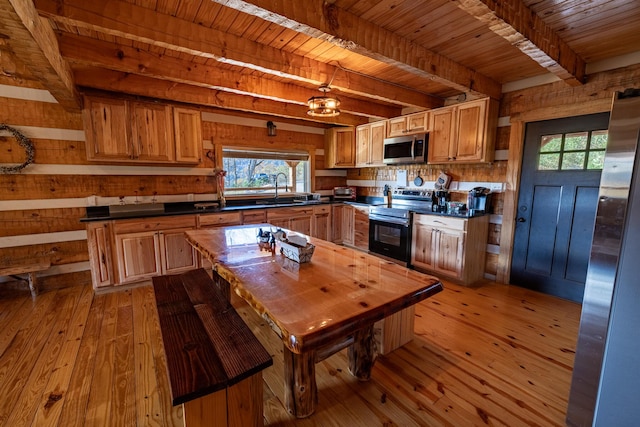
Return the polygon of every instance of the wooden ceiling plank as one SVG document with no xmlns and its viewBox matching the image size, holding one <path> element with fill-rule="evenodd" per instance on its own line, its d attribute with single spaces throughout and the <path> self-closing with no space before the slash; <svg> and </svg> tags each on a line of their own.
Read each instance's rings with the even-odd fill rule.
<svg viewBox="0 0 640 427">
<path fill-rule="evenodd" d="M 308 98 L 319 94 L 307 88 L 250 75 L 234 70 L 230 71 L 204 65 L 198 66 L 192 62 L 166 55 L 162 57 L 127 46 L 108 43 L 63 33 L 58 39 L 62 55 L 73 64 L 87 65 L 177 82 L 245 95 L 297 104 L 303 109 Z M 394 117 L 401 114 L 401 108 L 348 98 L 340 97 L 342 111 L 379 119 Z"/>
<path fill-rule="evenodd" d="M 307 0 L 303 2 L 289 2 L 274 0 L 210 0 L 240 11 L 254 15 L 277 24 L 319 39 L 332 43 L 356 53 L 373 58 L 419 76 L 428 77 L 463 92 L 469 92 L 476 96 L 490 96 L 496 99 L 501 98 L 501 85 L 491 79 L 391 32 L 322 0 Z"/>
<path fill-rule="evenodd" d="M 60 55 L 56 38 L 50 23 L 45 19 L 40 18 L 32 2 L 21 0 L 0 0 L 0 27 L 4 31 L 8 30 L 5 41 L 13 52 L 18 53 L 30 74 L 40 82 L 64 108 L 70 111 L 76 111 L 80 110 L 82 103 L 73 81 L 73 77 L 69 66 Z"/>
<path fill-rule="evenodd" d="M 575 86 L 582 85 L 585 81 L 586 64 L 544 21 L 520 0 L 506 0 L 499 2 L 492 0 L 456 0 L 460 8 L 477 19 L 486 24 L 491 31 L 503 38 L 537 63 L 570 85 Z"/>
<path fill-rule="evenodd" d="M 197 56 L 207 57 L 222 62 L 254 69 L 262 72 L 313 85 L 319 85 L 329 81 L 333 75 L 337 74 L 332 84 L 333 88 L 341 92 L 366 97 L 373 93 L 373 98 L 383 102 L 397 103 L 406 106 L 420 107 L 429 109 L 442 106 L 443 100 L 417 91 L 387 83 L 365 76 L 346 73 L 335 73 L 336 67 L 314 60 L 256 43 L 246 39 L 158 13 L 150 14 L 149 10 L 119 1 L 111 1 L 106 4 L 99 4 L 82 0 L 35 0 L 35 5 L 40 13 L 54 21 L 96 30 Z M 373 86 L 376 90 L 370 91 Z"/>
<path fill-rule="evenodd" d="M 74 73 L 78 85 L 104 90 L 141 96 L 187 103 L 269 115 L 311 121 L 328 124 L 356 126 L 367 122 L 365 118 L 348 114 L 342 114 L 336 117 L 320 119 L 311 117 L 298 105 L 285 103 L 215 90 L 207 90 L 199 87 L 110 70 L 74 67 Z"/>
</svg>

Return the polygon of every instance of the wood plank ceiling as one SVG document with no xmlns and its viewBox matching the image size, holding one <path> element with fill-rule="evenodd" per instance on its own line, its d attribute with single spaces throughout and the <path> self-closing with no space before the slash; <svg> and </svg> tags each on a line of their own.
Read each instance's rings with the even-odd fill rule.
<svg viewBox="0 0 640 427">
<path fill-rule="evenodd" d="M 400 115 L 403 108 L 424 109 L 442 106 L 447 98 L 490 96 L 499 100 L 503 84 L 550 73 L 570 85 L 582 85 L 588 78 L 586 64 L 640 51 L 640 33 L 635 26 L 640 20 L 640 2 L 623 0 L 339 0 L 278 1 L 274 0 L 123 0 L 99 2 L 82 0 L 0 0 L 3 14 L 0 33 L 0 64 L 4 75 L 18 77 L 22 69 L 15 64 L 29 64 L 27 72 L 64 105 L 74 104 L 77 97 L 73 85 L 155 98 L 333 124 L 355 124 Z M 340 116 L 330 119 L 315 119 L 306 114 L 306 102 L 324 82 L 329 84 L 342 103 Z"/>
</svg>

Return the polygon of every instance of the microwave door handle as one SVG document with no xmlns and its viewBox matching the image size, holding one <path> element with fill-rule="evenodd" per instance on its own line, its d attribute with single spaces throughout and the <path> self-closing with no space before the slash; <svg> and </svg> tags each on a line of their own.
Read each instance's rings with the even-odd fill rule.
<svg viewBox="0 0 640 427">
<path fill-rule="evenodd" d="M 415 160 L 415 147 L 416 137 L 414 136 L 412 137 L 411 154 L 411 158 Z"/>
</svg>

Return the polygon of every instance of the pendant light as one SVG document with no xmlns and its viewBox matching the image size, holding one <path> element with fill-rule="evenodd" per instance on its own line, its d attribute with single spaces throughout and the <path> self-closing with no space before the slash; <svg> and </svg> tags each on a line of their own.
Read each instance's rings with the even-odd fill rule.
<svg viewBox="0 0 640 427">
<path fill-rule="evenodd" d="M 315 96 L 310 98 L 307 102 L 309 108 L 307 112 L 308 115 L 316 117 L 334 117 L 339 115 L 340 113 L 339 107 L 340 103 L 339 99 L 336 97 L 327 96 L 327 94 L 331 89 L 328 84 L 323 84 L 318 88 L 324 94 L 321 96 Z"/>
</svg>

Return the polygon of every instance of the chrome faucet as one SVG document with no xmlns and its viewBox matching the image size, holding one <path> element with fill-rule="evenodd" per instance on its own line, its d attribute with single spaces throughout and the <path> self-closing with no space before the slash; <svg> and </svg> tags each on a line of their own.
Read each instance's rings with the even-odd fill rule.
<svg viewBox="0 0 640 427">
<path fill-rule="evenodd" d="M 288 178 L 286 174 L 281 172 L 275 175 L 275 197 L 277 200 L 278 196 L 278 178 L 281 174 L 282 175 L 285 177 L 286 183 L 288 180 Z M 288 186 L 289 185 L 285 184 L 285 192 L 288 191 Z"/>
</svg>

